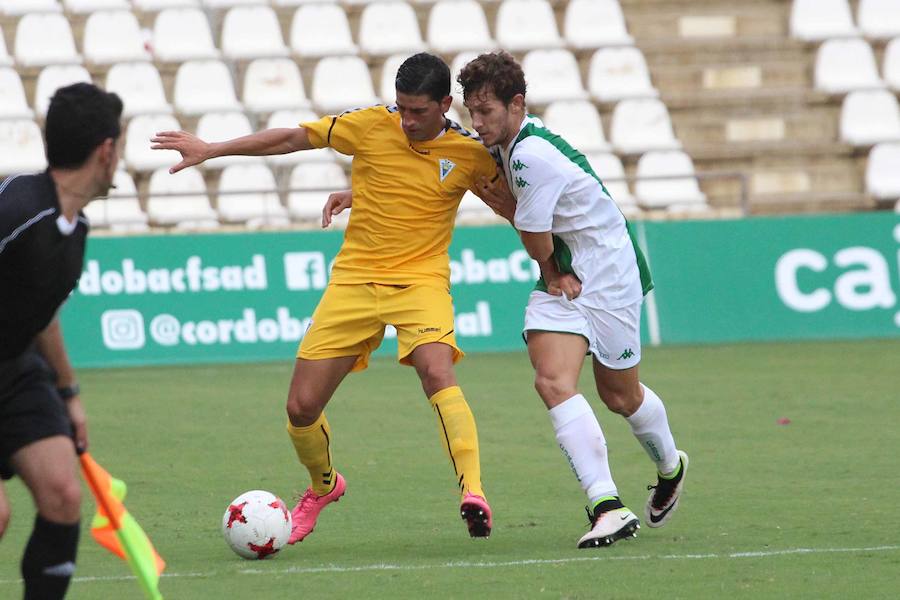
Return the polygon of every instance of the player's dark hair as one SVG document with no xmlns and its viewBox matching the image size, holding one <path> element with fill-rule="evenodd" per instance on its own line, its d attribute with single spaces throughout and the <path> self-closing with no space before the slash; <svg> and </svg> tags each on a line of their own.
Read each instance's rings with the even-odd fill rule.
<svg viewBox="0 0 900 600">
<path fill-rule="evenodd" d="M 78 83 L 57 89 L 50 101 L 47 113 L 44 132 L 47 158 L 50 168 L 78 168 L 84 164 L 92 152 L 108 138 L 117 140 L 121 132 L 120 122 L 123 106 L 121 99 L 116 94 L 106 92 L 89 83 Z"/>
<path fill-rule="evenodd" d="M 523 69 L 511 54 L 501 50 L 496 52 L 482 54 L 465 65 L 457 78 L 457 82 L 462 86 L 464 100 L 476 94 L 491 92 L 505 105 L 509 105 L 515 95 L 526 93 L 526 84 Z"/>
<path fill-rule="evenodd" d="M 434 55 L 423 52 L 414 55 L 406 59 L 399 68 L 395 80 L 396 92 L 411 95 L 427 95 L 431 100 L 439 102 L 450 95 L 450 83 L 451 77 L 449 67 L 442 59 Z"/>
</svg>

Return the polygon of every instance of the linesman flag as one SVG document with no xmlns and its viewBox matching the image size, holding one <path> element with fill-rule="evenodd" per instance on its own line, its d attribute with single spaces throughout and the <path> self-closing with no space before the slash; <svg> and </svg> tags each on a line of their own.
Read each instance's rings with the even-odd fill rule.
<svg viewBox="0 0 900 600">
<path fill-rule="evenodd" d="M 92 521 L 91 534 L 98 543 L 127 562 L 149 600 L 163 600 L 158 588 L 159 578 L 165 567 L 165 562 L 157 553 L 146 534 L 132 516 L 127 511 L 122 502 L 126 494 L 126 484 L 121 480 L 114 478 L 93 459 L 87 451 L 80 455 L 82 474 L 96 500 L 97 512 Z"/>
</svg>

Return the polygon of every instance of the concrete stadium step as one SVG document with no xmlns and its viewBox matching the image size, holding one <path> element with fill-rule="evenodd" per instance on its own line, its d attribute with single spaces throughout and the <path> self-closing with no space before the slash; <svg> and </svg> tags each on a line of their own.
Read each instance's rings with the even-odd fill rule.
<svg viewBox="0 0 900 600">
<path fill-rule="evenodd" d="M 838 140 L 839 107 L 827 105 L 817 105 L 788 111 L 763 108 L 725 107 L 691 108 L 670 111 L 676 135 L 686 146 L 702 144 L 740 144 L 764 142 L 782 143 L 795 141 L 804 142 L 830 143 Z"/>
<path fill-rule="evenodd" d="M 786 35 L 790 6 L 789 2 L 778 0 L 766 0 L 754 2 L 737 2 L 733 0 L 717 0 L 696 1 L 688 3 L 669 0 L 650 1 L 646 0 L 622 0 L 621 3 L 629 31 L 640 43 L 646 39 L 679 37 L 687 39 L 696 38 Z"/>
</svg>

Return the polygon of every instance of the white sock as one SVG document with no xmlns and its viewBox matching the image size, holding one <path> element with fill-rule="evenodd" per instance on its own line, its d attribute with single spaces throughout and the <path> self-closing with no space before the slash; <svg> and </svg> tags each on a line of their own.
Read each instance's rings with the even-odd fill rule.
<svg viewBox="0 0 900 600">
<path fill-rule="evenodd" d="M 644 392 L 643 402 L 636 412 L 626 419 L 629 423 L 633 433 L 649 456 L 655 463 L 660 474 L 669 474 L 678 467 L 679 459 L 674 440 L 669 425 L 665 408 L 660 398 L 649 388 L 644 385 L 640 384 Z"/>
<path fill-rule="evenodd" d="M 618 496 L 618 492 L 612 478 L 609 468 L 605 438 L 593 411 L 583 395 L 577 394 L 548 411 L 553 425 L 560 448 L 567 458 L 574 473 L 587 495 L 592 506 L 600 499 L 607 496 Z"/>
</svg>

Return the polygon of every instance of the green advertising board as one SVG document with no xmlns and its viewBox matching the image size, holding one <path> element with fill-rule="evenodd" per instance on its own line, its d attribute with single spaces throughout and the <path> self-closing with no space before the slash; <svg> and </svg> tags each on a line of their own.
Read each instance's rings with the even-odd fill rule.
<svg viewBox="0 0 900 600">
<path fill-rule="evenodd" d="M 329 268 L 343 240 L 340 232 L 294 231 L 91 238 L 80 283 L 63 311 L 63 327 L 72 359 L 77 366 L 97 366 L 286 360 L 293 356 L 328 279 Z M 639 239 L 648 256 L 656 287 L 645 302 L 642 328 L 645 341 L 656 344 L 848 337 L 884 337 L 900 335 L 897 295 L 900 291 L 900 216 L 891 213 L 840 216 L 760 218 L 730 221 L 638 222 Z M 537 275 L 536 265 L 528 258 L 511 227 L 493 226 L 457 229 L 451 248 L 451 282 L 459 344 L 468 352 L 522 350 L 521 328 L 525 305 Z M 396 355 L 396 341 L 389 330 L 379 354 Z"/>
</svg>

